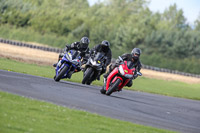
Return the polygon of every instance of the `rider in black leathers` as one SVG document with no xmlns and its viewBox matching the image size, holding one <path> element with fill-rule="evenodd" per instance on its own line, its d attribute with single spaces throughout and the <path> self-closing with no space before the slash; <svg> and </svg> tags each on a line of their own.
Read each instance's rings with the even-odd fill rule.
<svg viewBox="0 0 200 133">
<path fill-rule="evenodd" d="M 136 68 L 135 75 L 134 74 L 134 79 L 137 78 L 138 75 L 136 73 L 139 72 L 140 72 L 142 66 L 140 61 L 139 59 L 141 52 L 142 51 L 138 48 L 134 48 L 131 53 L 132 54 L 124 54 L 120 57 L 125 61 L 132 61 L 132 65 Z M 106 82 L 107 80 L 108 75 L 112 72 L 113 69 L 119 66 L 122 62 L 118 59 L 117 59 L 115 63 L 110 65 L 109 70 L 104 76 L 105 80 Z M 126 86 L 131 87 L 132 85 L 132 80 L 130 80 L 127 84 Z"/>
<path fill-rule="evenodd" d="M 80 41 L 81 42 L 75 42 L 71 44 L 68 45 L 68 43 L 66 46 L 63 53 L 59 54 L 58 62 L 62 57 L 63 57 L 66 52 L 72 49 L 77 50 L 78 50 L 82 53 L 80 55 L 83 59 L 85 57 L 86 53 L 89 53 L 89 49 L 88 46 L 90 42 L 89 38 L 87 37 L 82 37 Z M 56 67 L 57 63 L 52 66 Z"/>
<path fill-rule="evenodd" d="M 63 53 L 59 54 L 58 62 L 63 56 L 64 56 L 66 52 L 72 49 L 77 50 L 79 50 L 81 52 L 80 55 L 82 59 L 82 63 L 83 62 L 88 59 L 85 59 L 85 55 L 90 52 L 89 51 L 89 50 L 88 46 L 90 42 L 89 38 L 87 37 L 82 37 L 80 41 L 81 42 L 75 42 L 71 44 L 67 45 L 66 46 Z M 52 65 L 55 67 L 57 66 L 57 63 Z M 82 68 L 78 68 L 77 71 L 80 71 L 81 69 Z M 70 74 L 68 74 L 69 76 L 70 78 Z"/>
<path fill-rule="evenodd" d="M 105 73 L 106 71 L 107 66 L 111 63 L 112 55 L 112 53 L 110 47 L 110 43 L 106 40 L 105 40 L 101 42 L 101 44 L 96 45 L 92 50 L 91 48 L 91 53 L 97 52 L 101 52 L 105 53 L 106 58 L 107 56 L 104 66 L 103 65 L 102 70 L 100 74 L 99 76 L 98 74 L 97 80 L 101 80 L 100 79 L 101 74 Z"/>
<path fill-rule="evenodd" d="M 84 37 L 79 41 L 81 42 L 75 42 L 69 45 L 66 45 L 66 51 L 73 49 L 76 50 L 78 50 L 82 53 L 80 55 L 82 58 L 86 56 L 84 55 L 89 52 L 89 50 L 88 46 L 90 42 L 89 38 L 88 37 Z"/>
</svg>

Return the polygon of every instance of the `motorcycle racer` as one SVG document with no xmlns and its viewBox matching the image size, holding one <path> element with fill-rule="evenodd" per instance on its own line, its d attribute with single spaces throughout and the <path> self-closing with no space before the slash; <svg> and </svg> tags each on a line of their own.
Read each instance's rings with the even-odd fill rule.
<svg viewBox="0 0 200 133">
<path fill-rule="evenodd" d="M 81 42 L 75 42 L 71 44 L 67 45 L 66 46 L 63 53 L 59 54 L 58 61 L 58 63 L 63 56 L 64 56 L 67 51 L 72 50 L 77 50 L 81 52 L 80 55 L 82 59 L 82 62 L 85 62 L 83 61 L 88 59 L 85 59 L 85 55 L 90 52 L 89 51 L 89 50 L 88 46 L 90 42 L 90 41 L 88 37 L 82 37 L 80 41 Z M 76 72 L 78 72 L 82 69 L 80 68 L 78 68 L 77 67 Z M 53 64 L 54 67 L 58 66 L 57 65 L 57 63 Z M 73 74 L 71 73 L 67 74 L 69 75 L 69 77 Z"/>
<path fill-rule="evenodd" d="M 110 43 L 106 40 L 105 40 L 101 42 L 101 44 L 96 45 L 92 50 L 91 48 L 91 53 L 97 52 L 101 52 L 105 53 L 105 55 L 107 58 L 105 62 L 105 64 L 102 68 L 102 70 L 100 74 L 99 76 L 98 74 L 97 80 L 100 80 L 100 76 L 104 73 L 106 72 L 106 70 L 107 66 L 111 63 L 112 55 L 112 53 L 110 47 Z"/>
<path fill-rule="evenodd" d="M 138 48 L 134 48 L 131 53 L 132 54 L 124 54 L 120 57 L 125 61 L 131 61 L 133 66 L 136 68 L 135 75 L 134 74 L 134 79 L 136 79 L 138 75 L 137 76 L 137 72 L 140 72 L 142 66 L 139 58 L 141 54 L 141 50 Z M 121 63 L 121 62 L 118 58 L 115 63 L 110 65 L 109 70 L 105 75 L 104 73 L 104 77 L 105 79 L 103 80 L 107 81 L 107 78 L 110 73 L 111 73 L 114 68 L 118 67 Z M 132 80 L 130 80 L 127 84 L 126 86 L 131 87 L 132 85 Z"/>
<path fill-rule="evenodd" d="M 90 42 L 89 38 L 87 37 L 82 37 L 80 41 L 81 42 L 75 42 L 71 44 L 68 45 L 68 43 L 64 49 L 64 52 L 60 54 L 59 55 L 58 61 L 63 57 L 66 52 L 72 49 L 77 50 L 78 50 L 82 53 L 80 55 L 84 61 L 84 58 L 87 52 L 88 54 L 89 50 L 88 46 Z M 57 63 L 56 63 L 52 65 L 54 66 L 55 67 L 56 67 Z"/>
</svg>

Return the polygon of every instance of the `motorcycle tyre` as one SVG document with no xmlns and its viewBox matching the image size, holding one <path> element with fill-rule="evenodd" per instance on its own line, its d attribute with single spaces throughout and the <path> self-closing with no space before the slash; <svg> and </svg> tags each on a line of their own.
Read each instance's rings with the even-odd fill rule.
<svg viewBox="0 0 200 133">
<path fill-rule="evenodd" d="M 121 82 L 120 78 L 119 80 L 118 78 L 109 88 L 106 92 L 106 95 L 110 96 L 108 95 L 112 94 L 112 92 L 114 92 Z"/>
<path fill-rule="evenodd" d="M 54 77 L 54 80 L 57 82 L 59 82 L 62 77 L 66 72 L 68 69 L 67 65 L 66 67 L 65 65 L 60 72 L 59 72 L 57 76 Z"/>
<path fill-rule="evenodd" d="M 90 77 L 93 70 L 91 67 L 89 68 L 87 68 L 85 72 L 85 74 L 82 81 L 82 85 L 83 84 L 87 83 L 89 86 L 90 82 L 91 84 L 89 77 Z M 88 83 L 89 83 L 89 84 L 88 84 Z"/>
</svg>

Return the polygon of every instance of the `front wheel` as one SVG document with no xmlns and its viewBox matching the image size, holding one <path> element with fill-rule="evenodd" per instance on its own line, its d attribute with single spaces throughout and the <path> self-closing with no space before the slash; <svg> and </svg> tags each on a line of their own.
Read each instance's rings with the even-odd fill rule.
<svg viewBox="0 0 200 133">
<path fill-rule="evenodd" d="M 60 80 L 64 74 L 65 74 L 68 69 L 69 68 L 65 65 L 60 71 L 57 76 L 54 77 L 54 79 L 56 82 L 60 81 Z"/>
<path fill-rule="evenodd" d="M 105 95 L 106 91 L 104 88 L 104 84 L 102 88 L 100 91 L 103 95 L 104 93 Z"/>
<path fill-rule="evenodd" d="M 118 87 L 121 82 L 120 78 L 119 80 L 118 78 L 109 88 L 106 92 L 106 96 L 107 95 L 113 94 L 111 93 L 114 92 Z"/>
<path fill-rule="evenodd" d="M 82 84 L 85 84 L 87 82 L 88 84 L 91 79 L 89 78 L 93 76 L 91 75 L 93 70 L 90 66 L 89 68 L 86 69 L 82 82 Z"/>
</svg>

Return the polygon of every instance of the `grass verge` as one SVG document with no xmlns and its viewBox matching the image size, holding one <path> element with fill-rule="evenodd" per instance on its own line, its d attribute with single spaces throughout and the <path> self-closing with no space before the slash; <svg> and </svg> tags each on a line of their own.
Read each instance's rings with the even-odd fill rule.
<svg viewBox="0 0 200 133">
<path fill-rule="evenodd" d="M 132 122 L 127 122 L 113 119 L 90 113 L 83 111 L 79 111 L 48 103 L 26 98 L 3 92 L 0 92 L 0 119 L 1 117 L 0 124 L 0 132 L 8 133 L 34 132 L 32 133 L 67 133 L 65 132 L 74 133 L 92 133 L 96 132 L 107 133 L 123 133 L 121 132 L 128 133 L 142 133 L 146 132 L 151 133 L 165 133 L 172 132 L 166 130 L 158 129 L 151 127 L 144 126 L 131 123 Z"/>
<path fill-rule="evenodd" d="M 0 37 L 3 38 L 12 40 L 16 40 L 26 42 L 32 42 L 44 44 L 54 47 L 56 47 L 63 48 L 63 47 L 66 43 L 66 37 L 64 36 L 59 36 L 59 37 L 55 34 L 51 33 L 43 34 L 43 35 L 35 31 L 30 28 L 15 28 L 14 26 L 8 25 L 4 24 L 6 25 L 0 25 Z"/>
<path fill-rule="evenodd" d="M 133 81 L 133 86 L 130 88 L 125 88 L 127 89 L 139 91 L 147 92 L 165 95 L 170 96 L 186 98 L 191 99 L 200 100 L 200 84 L 189 84 L 181 82 L 175 81 L 169 81 L 163 80 L 151 79 L 143 77 L 138 77 L 137 79 Z M 47 66 L 40 66 L 33 64 L 29 64 L 15 61 L 7 59 L 1 58 L 0 59 L 0 69 L 5 70 L 23 73 L 33 75 L 51 78 L 53 78 L 54 74 L 55 74 L 54 69 L 53 67 Z M 67 81 L 70 81 L 75 82 L 79 82 L 79 84 L 82 80 L 83 74 L 84 73 L 80 72 L 72 75 L 72 78 Z M 93 84 L 98 85 L 103 85 L 102 76 L 101 79 L 102 80 L 93 82 Z"/>
</svg>

